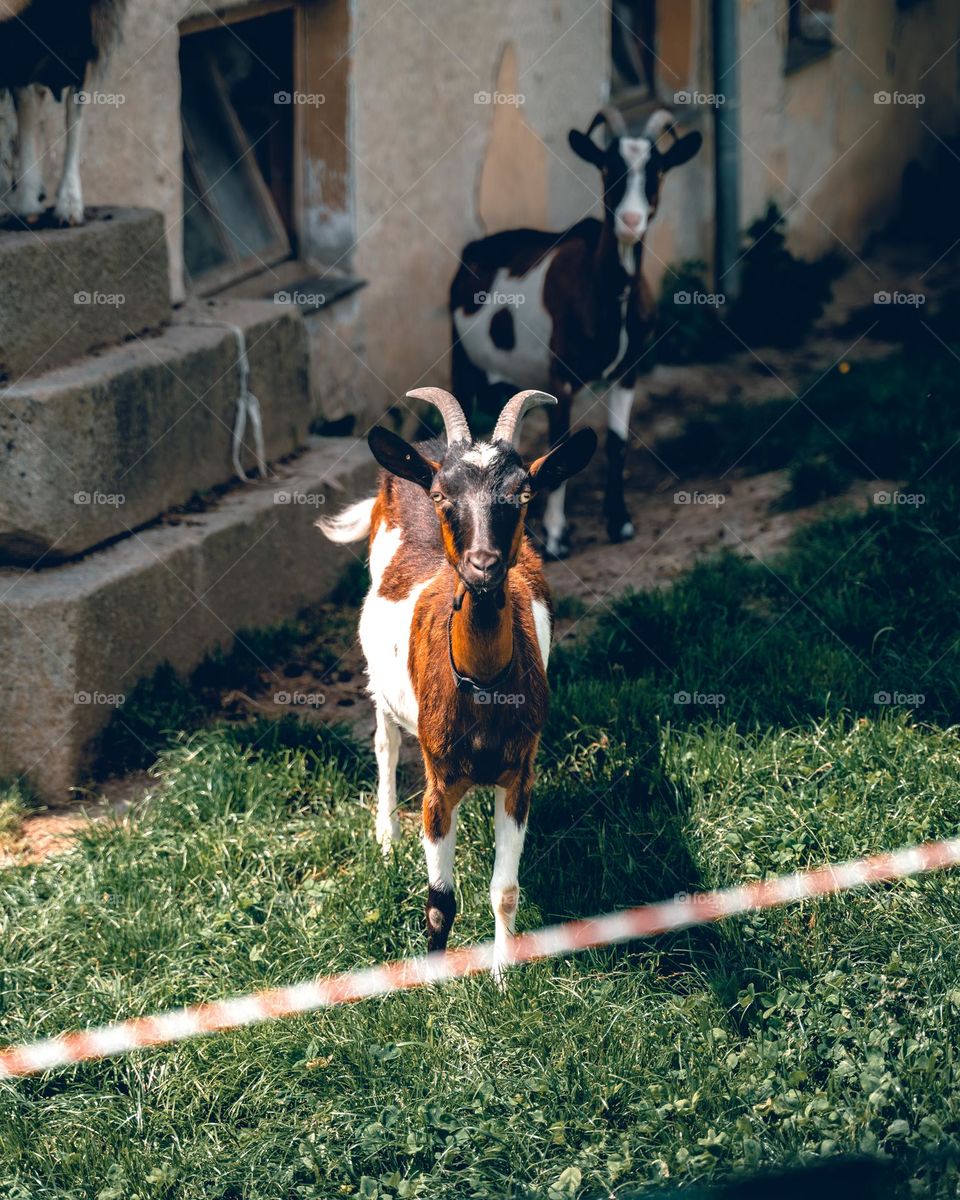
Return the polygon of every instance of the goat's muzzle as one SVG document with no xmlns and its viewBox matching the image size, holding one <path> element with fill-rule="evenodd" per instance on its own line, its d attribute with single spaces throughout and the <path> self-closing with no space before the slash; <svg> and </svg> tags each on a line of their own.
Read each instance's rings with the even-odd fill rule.
<svg viewBox="0 0 960 1200">
<path fill-rule="evenodd" d="M 493 591 L 502 586 L 506 575 L 506 564 L 503 556 L 499 551 L 490 549 L 475 549 L 464 553 L 458 566 L 459 575 L 466 587 L 474 594 L 482 594 Z"/>
</svg>

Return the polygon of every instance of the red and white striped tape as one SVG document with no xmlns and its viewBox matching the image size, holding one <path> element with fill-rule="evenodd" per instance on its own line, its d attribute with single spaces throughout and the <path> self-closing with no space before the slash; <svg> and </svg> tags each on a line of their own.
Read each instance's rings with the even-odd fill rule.
<svg viewBox="0 0 960 1200">
<path fill-rule="evenodd" d="M 410 958 L 365 969 L 318 978 L 293 985 L 115 1023 L 13 1047 L 0 1052 L 0 1079 L 31 1074 L 73 1063 L 125 1053 L 143 1047 L 182 1041 L 189 1038 L 476 974 L 491 969 L 494 953 L 492 941 L 468 948 Z M 517 936 L 511 944 L 511 961 L 516 963 L 547 958 L 713 922 L 731 915 L 753 911 L 954 866 L 960 863 L 960 838 L 926 844 L 737 887 L 689 895 L 616 913 L 545 928 Z"/>
</svg>

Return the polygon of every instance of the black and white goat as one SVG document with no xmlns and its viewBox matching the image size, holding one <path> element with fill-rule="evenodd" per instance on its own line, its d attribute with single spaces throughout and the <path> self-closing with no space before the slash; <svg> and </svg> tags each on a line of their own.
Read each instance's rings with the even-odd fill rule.
<svg viewBox="0 0 960 1200">
<path fill-rule="evenodd" d="M 596 115 L 586 133 L 571 129 L 568 139 L 573 152 L 602 171 L 604 219 L 588 218 L 559 234 L 523 228 L 493 234 L 466 246 L 449 294 L 453 331 L 452 388 L 467 408 L 494 385 L 543 389 L 559 397 L 559 407 L 550 411 L 550 441 L 555 446 L 568 434 L 573 396 L 585 385 L 602 380 L 607 386 L 607 480 L 604 510 L 608 535 L 613 542 L 632 537 L 634 530 L 624 501 L 623 464 L 639 364 L 652 339 L 656 303 L 642 275 L 643 236 L 657 208 L 664 173 L 694 157 L 703 142 L 699 131 L 679 136 L 670 113 L 662 109 L 651 115 L 640 137 L 628 137 L 621 115 L 607 108 Z M 549 496 L 544 519 L 547 553 L 558 558 L 568 553 L 563 484 Z M 605 122 L 610 137 L 602 149 L 590 135 Z"/>
<path fill-rule="evenodd" d="M 63 225 L 83 224 L 84 208 L 80 169 L 80 156 L 83 102 L 93 69 L 102 64 L 117 38 L 126 0 L 0 0 L 0 91 L 12 91 L 18 126 L 18 152 L 13 210 L 26 224 L 34 224 L 46 209 L 41 164 L 46 152 L 40 149 L 41 86 L 64 99 L 66 142 L 62 172 L 54 207 L 54 218 Z"/>
<path fill-rule="evenodd" d="M 447 439 L 411 445 L 385 428 L 371 429 L 369 446 L 383 469 L 377 494 L 318 524 L 332 541 L 344 543 L 369 537 L 371 586 L 362 610 L 360 633 L 377 719 L 375 746 L 379 777 L 376 835 L 386 853 L 398 834 L 396 772 L 401 728 L 419 738 L 426 777 L 422 817 L 429 886 L 426 913 L 429 949 L 444 949 L 455 916 L 454 861 L 458 804 L 473 785 L 495 786 L 495 861 L 490 893 L 496 928 L 494 974 L 499 978 L 508 959 L 518 900 L 518 871 L 534 781 L 534 762 L 547 710 L 547 667 L 552 622 L 548 588 L 539 559 L 525 532 L 526 507 L 537 490 L 553 488 L 587 464 L 597 444 L 593 430 L 583 429 L 547 455 L 525 465 L 516 448 L 521 418 L 531 405 L 556 401 L 534 390 L 520 393 L 506 404 L 489 441 L 474 441 L 463 411 L 452 395 L 434 387 L 408 393 L 436 405 L 443 416 Z"/>
</svg>

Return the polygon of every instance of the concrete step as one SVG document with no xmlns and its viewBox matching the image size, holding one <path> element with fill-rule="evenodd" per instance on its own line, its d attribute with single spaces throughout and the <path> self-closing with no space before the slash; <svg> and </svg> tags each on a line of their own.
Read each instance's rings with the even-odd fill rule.
<svg viewBox="0 0 960 1200">
<path fill-rule="evenodd" d="M 95 208 L 85 226 L 73 229 L 0 231 L 0 382 L 13 382 L 27 374 L 43 372 L 84 355 L 98 347 L 119 343 L 133 334 L 157 329 L 171 318 L 167 247 L 162 214 L 147 209 Z"/>
<path fill-rule="evenodd" d="M 0 647 L 5 669 L 5 686 L 0 692 L 0 778 L 23 777 L 44 802 L 63 801 L 81 780 L 99 734 L 137 684 L 166 661 L 185 674 L 216 648 L 230 649 L 238 630 L 271 626 L 293 617 L 305 606 L 327 596 L 353 557 L 366 558 L 366 545 L 334 546 L 315 527 L 316 516 L 373 491 L 376 467 L 365 443 L 354 439 L 313 439 L 309 450 L 286 466 L 283 479 L 236 487 L 209 509 L 173 524 L 162 522 L 77 561 L 39 571 L 0 570 Z"/>
<path fill-rule="evenodd" d="M 231 447 L 240 384 L 235 336 L 230 330 L 191 322 L 228 321 L 244 330 L 251 369 L 250 388 L 260 401 L 267 459 L 279 459 L 306 445 L 311 415 L 306 334 L 299 311 L 264 301 L 234 301 L 226 303 L 192 303 L 177 311 L 175 322 L 159 336 L 139 338 L 0 390 L 0 562 L 32 565 L 43 555 L 44 565 L 70 558 L 135 529 L 197 494 L 232 480 Z M 242 461 L 250 469 L 255 461 L 252 428 L 247 424 Z"/>
</svg>

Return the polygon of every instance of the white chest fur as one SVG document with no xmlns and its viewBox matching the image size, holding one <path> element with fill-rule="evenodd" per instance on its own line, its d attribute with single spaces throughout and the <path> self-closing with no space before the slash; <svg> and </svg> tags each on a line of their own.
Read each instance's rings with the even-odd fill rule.
<svg viewBox="0 0 960 1200">
<path fill-rule="evenodd" d="M 370 566 L 372 585 L 364 604 L 359 625 L 359 636 L 366 660 L 370 694 L 378 704 L 383 706 L 404 729 L 416 736 L 418 719 L 418 703 L 413 689 L 408 666 L 411 624 L 416 603 L 427 582 L 414 586 L 406 597 L 395 602 L 378 594 L 384 572 L 400 547 L 401 529 L 394 528 L 378 530 L 371 547 Z"/>
</svg>

